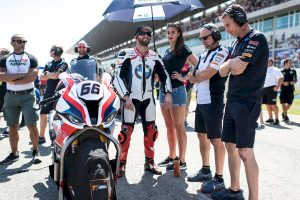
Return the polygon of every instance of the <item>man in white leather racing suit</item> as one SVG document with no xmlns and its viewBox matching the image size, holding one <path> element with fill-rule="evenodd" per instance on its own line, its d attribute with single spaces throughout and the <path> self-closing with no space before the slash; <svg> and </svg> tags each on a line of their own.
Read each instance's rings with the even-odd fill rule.
<svg viewBox="0 0 300 200">
<path fill-rule="evenodd" d="M 142 25 L 143 26 L 139 26 L 135 34 L 136 42 L 135 48 L 128 49 L 124 49 L 119 52 L 115 75 L 113 83 L 118 93 L 126 102 L 122 112 L 122 128 L 118 136 L 118 138 L 122 148 L 119 177 L 121 177 L 125 174 L 125 170 L 128 150 L 130 145 L 130 138 L 134 128 L 136 114 L 139 113 L 142 121 L 144 134 L 145 162 L 144 169 L 160 176 L 161 172 L 154 162 L 154 143 L 158 135 L 156 124 L 155 125 L 156 113 L 155 102 L 153 94 L 154 80 L 155 74 L 158 74 L 163 90 L 162 92 L 166 93 L 165 104 L 168 108 L 172 105 L 171 90 L 171 84 L 170 79 L 164 67 L 160 58 L 156 52 L 149 50 L 148 45 L 151 39 L 151 35 L 152 31 L 150 27 Z"/>
</svg>

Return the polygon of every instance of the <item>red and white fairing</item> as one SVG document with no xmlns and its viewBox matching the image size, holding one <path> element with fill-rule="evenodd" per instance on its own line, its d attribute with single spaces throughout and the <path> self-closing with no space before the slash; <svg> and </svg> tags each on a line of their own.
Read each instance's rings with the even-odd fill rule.
<svg viewBox="0 0 300 200">
<path fill-rule="evenodd" d="M 118 97 L 115 92 L 105 85 L 95 81 L 82 81 L 76 84 L 74 79 L 70 75 L 66 73 L 62 73 L 59 77 L 64 83 L 66 87 L 63 92 L 57 103 L 56 108 L 56 112 L 59 117 L 53 119 L 53 127 L 57 135 L 55 143 L 62 147 L 63 147 L 64 143 L 72 134 L 78 130 L 82 129 L 86 126 L 91 127 L 96 127 L 103 126 L 104 128 L 108 128 L 113 125 L 115 116 L 120 106 L 120 101 Z M 89 112 L 97 112 L 97 122 L 92 122 Z M 98 105 L 92 109 L 94 110 L 88 110 L 87 102 L 92 102 Z"/>
</svg>

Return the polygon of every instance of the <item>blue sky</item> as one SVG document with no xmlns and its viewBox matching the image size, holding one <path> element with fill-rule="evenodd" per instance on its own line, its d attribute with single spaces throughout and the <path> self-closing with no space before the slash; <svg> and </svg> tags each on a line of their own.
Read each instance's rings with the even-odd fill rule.
<svg viewBox="0 0 300 200">
<path fill-rule="evenodd" d="M 65 51 L 69 49 L 72 45 L 82 37 L 102 20 L 102 14 L 111 1 L 112 0 L 87 0 L 83 1 L 77 0 L 0 0 L 0 17 L 1 21 L 0 38 L 0 47 L 4 47 L 12 50 L 10 43 L 11 36 L 16 33 L 20 33 L 24 35 L 28 41 L 26 47 L 26 51 L 36 56 L 39 61 L 39 65 L 43 65 L 50 60 L 49 53 L 52 44 L 62 45 Z M 63 56 L 68 58 L 69 56 L 64 54 Z"/>
</svg>

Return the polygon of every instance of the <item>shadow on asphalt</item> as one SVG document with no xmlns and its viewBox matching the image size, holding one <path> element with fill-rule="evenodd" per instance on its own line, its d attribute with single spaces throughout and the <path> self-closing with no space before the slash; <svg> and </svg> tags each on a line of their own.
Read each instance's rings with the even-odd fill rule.
<svg viewBox="0 0 300 200">
<path fill-rule="evenodd" d="M 271 127 L 279 129 L 291 129 L 291 128 L 281 125 L 283 124 L 278 125 L 266 124 L 267 127 Z"/>
<path fill-rule="evenodd" d="M 201 193 L 195 194 L 188 193 L 187 190 L 188 185 L 185 181 L 185 177 L 187 176 L 186 172 L 181 172 L 181 177 L 174 177 L 172 172 L 167 172 L 157 177 L 157 179 L 154 178 L 154 175 L 148 172 L 144 172 L 143 176 L 141 178 L 140 182 L 136 184 L 130 184 L 125 176 L 119 179 L 117 186 L 118 200 L 129 200 L 131 199 L 136 200 L 140 199 L 155 200 L 169 200 L 186 199 L 184 200 L 193 199 L 208 199 L 205 195 Z"/>
<path fill-rule="evenodd" d="M 51 146 L 47 146 L 39 145 L 38 149 L 41 157 L 45 157 L 51 154 Z M 31 158 L 32 156 L 32 151 L 30 150 L 31 151 L 26 151 L 20 152 L 25 155 L 25 158 Z M 32 147 L 32 145 L 28 145 L 31 147 Z"/>
<path fill-rule="evenodd" d="M 300 123 L 295 122 L 291 121 L 287 124 L 294 126 L 300 127 Z"/>
<path fill-rule="evenodd" d="M 290 127 L 287 126 L 295 126 L 300 127 L 300 123 L 295 122 L 291 121 L 289 122 L 282 122 L 278 125 L 275 125 L 267 123 L 263 125 L 259 125 L 256 129 L 257 130 L 262 130 L 266 128 L 267 127 L 271 127 L 279 129 L 294 129 Z"/>
<path fill-rule="evenodd" d="M 185 127 L 187 133 L 188 132 L 194 132 L 194 127 L 192 127 L 189 125 L 188 125 Z"/>
<path fill-rule="evenodd" d="M 36 192 L 34 195 L 34 197 L 39 199 L 42 200 L 54 200 L 58 199 L 58 191 L 57 187 L 54 182 L 49 175 L 46 179 L 47 179 L 46 183 L 38 183 L 34 185 L 33 184 L 33 188 L 37 191 Z"/>
<path fill-rule="evenodd" d="M 0 183 L 2 183 L 7 182 L 11 180 L 9 177 L 12 176 L 22 173 L 26 173 L 28 172 L 28 168 L 32 166 L 33 164 L 31 159 L 30 161 L 22 165 L 21 167 L 12 169 L 7 169 L 7 168 L 9 165 L 10 164 L 6 165 L 0 165 Z"/>
<path fill-rule="evenodd" d="M 261 124 L 263 125 L 259 125 L 256 129 L 257 130 L 261 130 L 265 129 L 265 124 Z"/>
</svg>

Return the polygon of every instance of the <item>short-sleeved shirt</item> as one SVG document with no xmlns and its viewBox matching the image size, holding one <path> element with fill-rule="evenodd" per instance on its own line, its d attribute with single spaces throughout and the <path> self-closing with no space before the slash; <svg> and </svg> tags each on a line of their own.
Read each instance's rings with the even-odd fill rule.
<svg viewBox="0 0 300 200">
<path fill-rule="evenodd" d="M 238 38 L 233 41 L 229 46 L 229 58 L 234 58 L 238 56 L 242 56 L 244 57 L 243 61 L 248 62 L 248 64 L 245 70 L 242 74 L 235 76 L 231 74 L 229 80 L 229 87 L 227 95 L 227 100 L 230 101 L 244 100 L 252 102 L 261 103 L 262 97 L 262 91 L 265 79 L 267 69 L 269 53 L 269 49 L 267 41 L 265 36 L 260 32 L 256 30 L 252 29 L 242 38 Z"/>
<path fill-rule="evenodd" d="M 209 103 L 218 104 L 223 104 L 224 95 L 225 87 L 225 83 L 227 79 L 227 77 L 222 77 L 217 73 L 209 79 L 201 82 L 197 84 L 197 104 L 211 104 Z M 217 47 L 213 49 L 206 51 L 199 56 L 199 64 L 197 67 L 198 70 L 202 71 L 206 69 L 208 67 L 210 67 L 218 71 L 219 71 L 220 67 L 228 58 L 228 50 L 224 47 L 220 45 L 220 46 Z"/>
<path fill-rule="evenodd" d="M 292 81 L 296 82 L 297 80 L 297 75 L 296 70 L 292 69 L 288 68 L 290 69 L 284 69 L 280 72 L 283 74 L 284 78 L 284 82 L 294 82 Z M 288 86 L 284 86 L 284 85 L 281 86 L 281 90 L 284 92 L 293 92 L 295 88 L 294 85 L 290 85 L 290 83 Z"/>
<path fill-rule="evenodd" d="M 46 64 L 45 69 L 44 67 L 44 72 L 47 71 L 53 73 L 61 72 L 65 72 L 68 68 L 68 64 L 63 60 L 62 59 L 58 61 L 54 61 L 54 60 Z M 46 83 L 46 92 L 44 93 L 50 93 L 51 95 L 54 94 L 55 89 L 59 81 L 59 79 L 48 79 Z"/>
<path fill-rule="evenodd" d="M 276 86 L 278 84 L 278 80 L 283 77 L 283 76 L 280 70 L 277 68 L 273 66 L 269 67 L 267 69 L 266 80 L 265 78 L 264 88 L 270 87 L 272 86 Z"/>
<path fill-rule="evenodd" d="M 29 68 L 37 68 L 38 66 L 38 62 L 36 58 L 32 55 L 26 52 L 24 52 L 20 54 L 13 53 L 6 55 L 1 58 L 0 59 L 0 68 L 5 68 L 7 72 L 8 73 L 12 74 L 21 73 L 28 73 Z M 34 88 L 34 81 L 31 82 L 26 84 L 14 85 L 8 82 L 7 84 L 7 88 L 8 90 L 17 91 L 21 91 L 30 89 Z"/>
<path fill-rule="evenodd" d="M 170 49 L 167 49 L 162 60 L 163 60 L 164 65 L 166 70 L 171 77 L 172 73 L 176 71 L 177 72 L 180 74 L 183 67 L 186 61 L 188 56 L 192 54 L 191 50 L 185 45 L 183 45 L 180 51 L 176 54 L 169 48 Z M 176 88 L 184 85 L 184 83 L 176 79 L 171 79 L 171 82 L 172 88 Z"/>
</svg>

